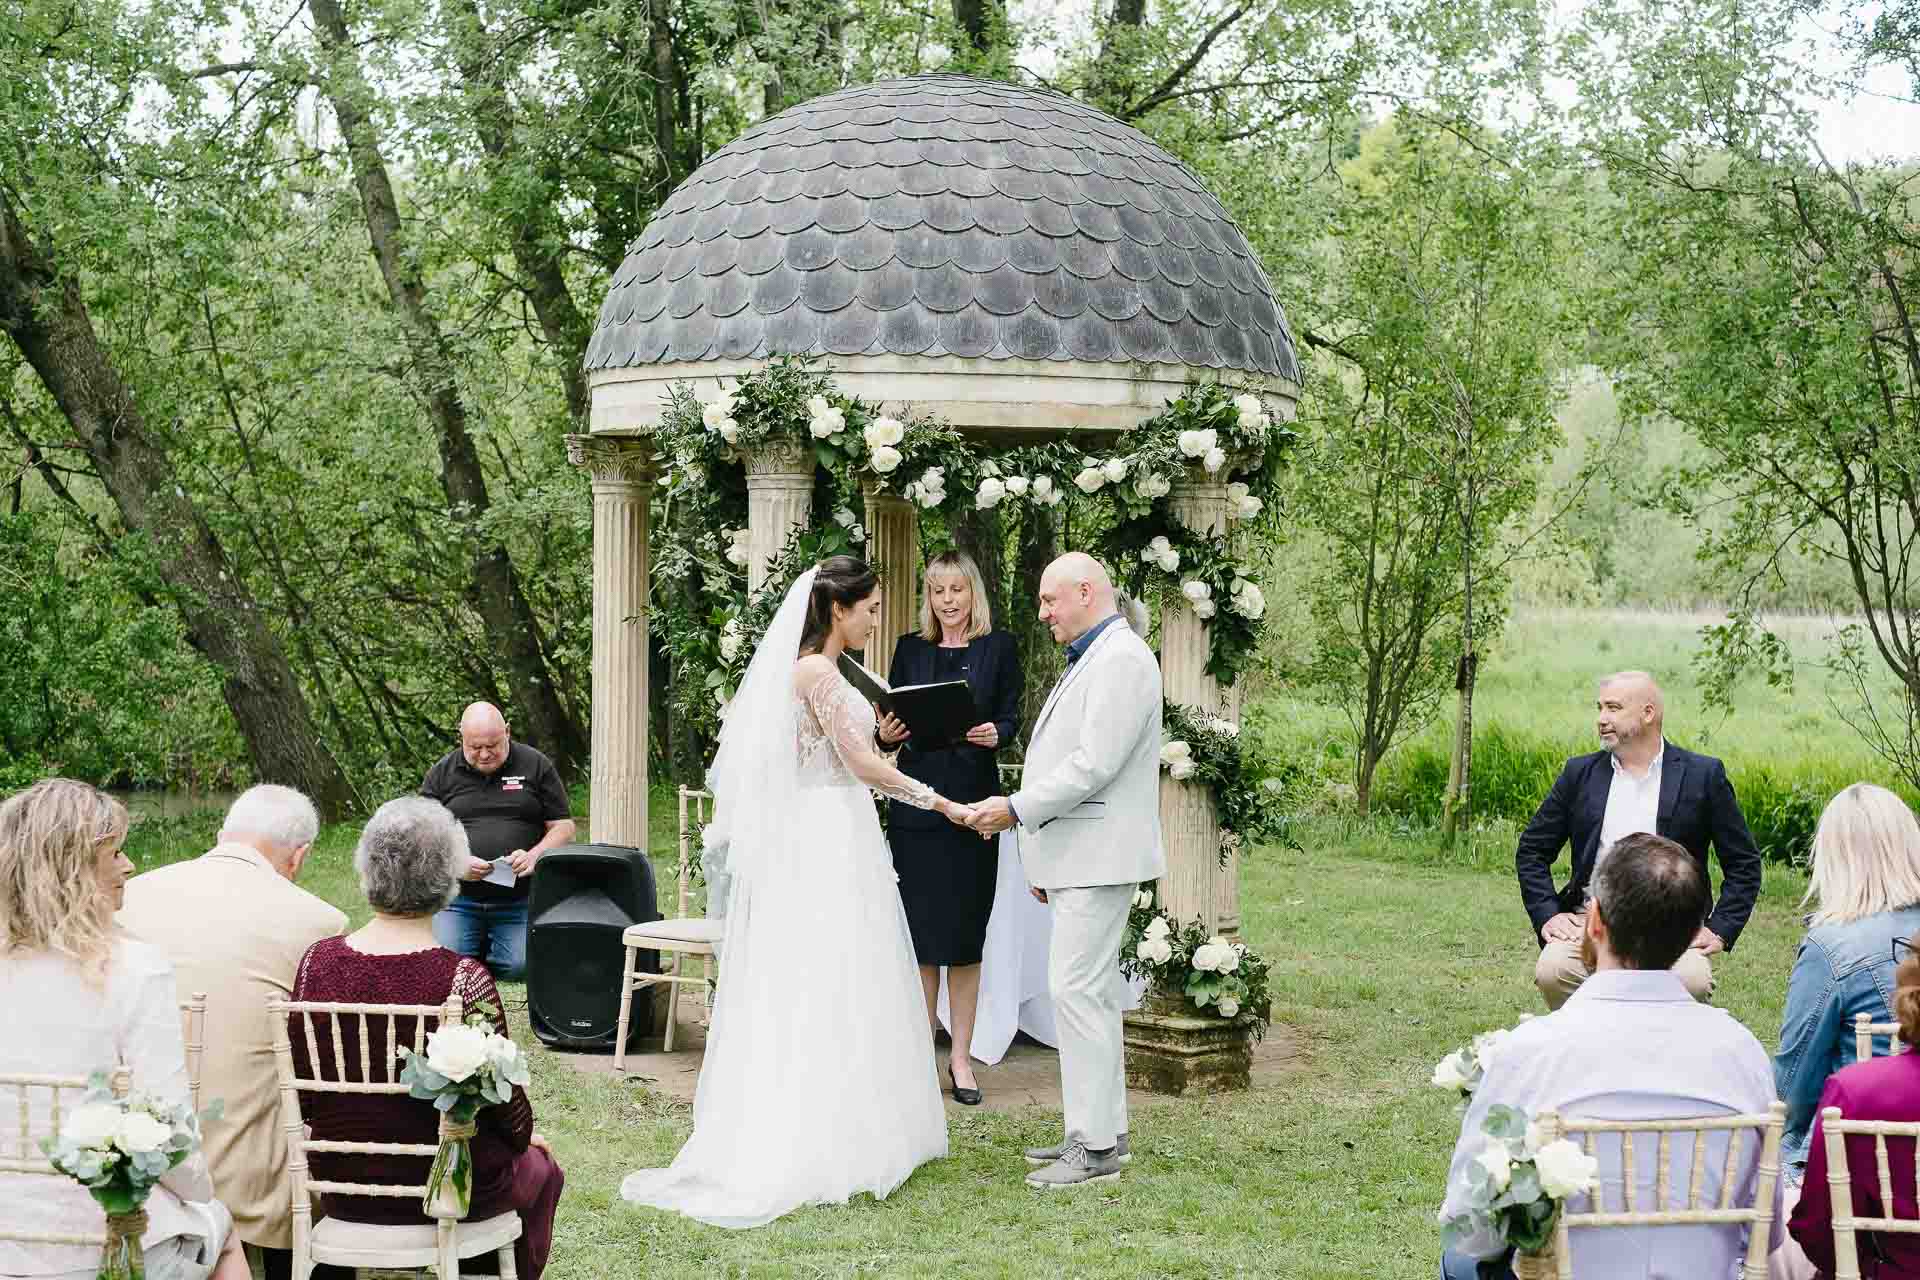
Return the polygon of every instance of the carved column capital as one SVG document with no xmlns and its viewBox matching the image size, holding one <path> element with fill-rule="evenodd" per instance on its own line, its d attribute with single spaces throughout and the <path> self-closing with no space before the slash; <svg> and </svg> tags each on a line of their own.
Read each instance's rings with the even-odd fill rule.
<svg viewBox="0 0 1920 1280">
<path fill-rule="evenodd" d="M 655 473 L 656 456 L 650 442 L 633 438 L 570 434 L 565 439 L 569 464 L 588 470 L 596 484 L 623 484 L 637 486 L 646 484 Z"/>
<path fill-rule="evenodd" d="M 798 487 L 802 485 L 811 491 L 815 463 L 813 450 L 798 441 L 782 438 L 768 440 L 742 451 L 746 469 L 749 487 Z"/>
</svg>

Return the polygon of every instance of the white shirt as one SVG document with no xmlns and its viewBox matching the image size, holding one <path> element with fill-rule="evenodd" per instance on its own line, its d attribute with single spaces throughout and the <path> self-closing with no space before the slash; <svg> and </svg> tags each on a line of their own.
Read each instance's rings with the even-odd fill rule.
<svg viewBox="0 0 1920 1280">
<path fill-rule="evenodd" d="M 116 940 L 104 982 L 95 986 L 71 958 L 47 952 L 0 951 L 0 1009 L 5 1011 L 6 1033 L 0 1036 L 0 1072 L 85 1076 L 124 1061 L 131 1071 L 133 1089 L 184 1103 L 189 1095 L 180 1012 L 172 966 L 156 947 L 124 936 Z M 43 1232 L 82 1234 L 104 1232 L 104 1214 L 85 1187 L 65 1176 L 0 1173 L 0 1224 Z M 142 1243 L 149 1248 L 170 1236 L 210 1231 L 205 1203 L 214 1196 L 204 1155 L 195 1153 L 162 1177 L 144 1205 L 150 1221 Z M 0 1276 L 94 1275 L 100 1248 L 0 1242 Z M 0 1109 L 0 1150 L 10 1155 L 18 1151 L 20 1114 L 14 1095 Z M 37 1138 L 50 1132 L 49 1090 L 33 1090 L 29 1120 L 35 1140 L 28 1149 L 37 1155 Z M 80 1098 L 63 1091 L 60 1105 L 70 1111 Z"/>
<path fill-rule="evenodd" d="M 1502 1043 L 1468 1109 L 1450 1168 L 1443 1218 L 1467 1212 L 1467 1164 L 1484 1144 L 1483 1122 L 1490 1106 L 1503 1103 L 1533 1115 L 1544 1110 L 1595 1119 L 1663 1119 L 1723 1114 L 1763 1113 L 1776 1100 L 1770 1058 L 1755 1036 L 1724 1010 L 1695 1002 L 1672 972 L 1605 969 L 1590 975 L 1557 1012 L 1521 1023 Z M 1652 1280 L 1733 1280 L 1744 1257 L 1746 1228 L 1664 1226 L 1645 1228 L 1573 1228 L 1574 1275 Z M 1624 1208 L 1621 1143 L 1613 1134 L 1598 1139 L 1602 1195 L 1608 1212 Z M 1655 1206 L 1656 1136 L 1636 1135 L 1636 1208 Z M 1726 1147 L 1726 1134 L 1709 1135 L 1702 1198 L 1716 1206 Z M 1674 1142 L 1670 1155 L 1669 1197 L 1684 1198 L 1691 1174 L 1693 1142 Z M 1744 1135 L 1734 1204 L 1751 1204 L 1757 1175 L 1757 1142 Z M 1491 1257 L 1502 1251 L 1498 1238 L 1488 1234 L 1461 1241 L 1461 1250 L 1471 1256 Z M 1569 1201 L 1575 1213 L 1591 1210 L 1586 1197 Z M 1777 1185 L 1774 1222 L 1783 1223 Z"/>
<path fill-rule="evenodd" d="M 1657 818 L 1665 744 L 1662 738 L 1644 778 L 1637 778 L 1613 755 L 1608 756 L 1612 774 L 1595 861 L 1595 875 L 1615 843 L 1624 836 L 1637 833 L 1656 834 Z"/>
</svg>

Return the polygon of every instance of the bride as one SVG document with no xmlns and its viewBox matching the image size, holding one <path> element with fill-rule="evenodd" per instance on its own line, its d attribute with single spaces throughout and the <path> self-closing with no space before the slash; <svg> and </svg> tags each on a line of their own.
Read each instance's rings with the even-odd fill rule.
<svg viewBox="0 0 1920 1280">
<path fill-rule="evenodd" d="M 873 570 L 853 557 L 836 556 L 803 574 L 786 595 L 728 708 L 710 780 L 733 881 L 725 919 L 716 1002 L 694 1106 L 694 1131 L 669 1168 L 633 1172 L 621 1184 L 622 1197 L 724 1227 L 754 1228 L 809 1203 L 843 1203 L 860 1191 L 884 1198 L 923 1162 L 947 1155 L 947 1134 L 922 994 L 892 865 L 869 788 L 963 823 L 971 812 L 894 769 L 875 750 L 875 713 L 835 665 L 844 648 L 862 648 L 878 619 L 879 589 Z"/>
</svg>

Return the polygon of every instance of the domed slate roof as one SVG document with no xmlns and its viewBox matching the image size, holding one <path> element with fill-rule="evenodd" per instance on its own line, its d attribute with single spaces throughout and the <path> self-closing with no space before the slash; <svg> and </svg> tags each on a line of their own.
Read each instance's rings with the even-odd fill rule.
<svg viewBox="0 0 1920 1280">
<path fill-rule="evenodd" d="M 1245 236 L 1192 172 L 1141 132 L 1063 94 L 965 77 L 936 75 L 859 86 L 810 100 L 758 124 L 712 156 L 655 213 L 612 280 L 584 361 L 589 372 L 669 362 L 758 360 L 780 353 L 1162 363 L 1299 379 L 1293 336 Z"/>
</svg>

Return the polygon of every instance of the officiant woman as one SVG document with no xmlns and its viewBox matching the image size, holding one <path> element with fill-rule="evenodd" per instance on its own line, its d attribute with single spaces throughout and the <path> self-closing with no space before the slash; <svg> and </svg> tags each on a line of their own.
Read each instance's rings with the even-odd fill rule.
<svg viewBox="0 0 1920 1280">
<path fill-rule="evenodd" d="M 998 752 L 1018 733 L 1023 676 L 1013 636 L 994 628 L 984 583 L 973 559 L 952 549 L 933 558 L 926 571 L 920 607 L 920 630 L 899 638 L 887 680 L 892 687 L 963 679 L 969 684 L 980 719 L 962 738 L 944 742 L 919 741 L 890 719 L 881 726 L 880 737 L 887 746 L 900 745 L 898 768 L 956 802 L 971 803 L 1003 792 L 997 769 Z M 936 1028 L 940 970 L 946 967 L 951 1026 L 949 1080 L 955 1100 L 969 1106 L 982 1100 L 969 1056 L 981 979 L 980 963 L 997 880 L 998 844 L 932 813 L 893 801 L 889 821 L 892 851 L 931 1021 Z"/>
</svg>

